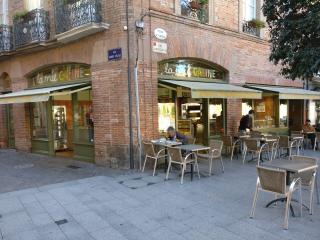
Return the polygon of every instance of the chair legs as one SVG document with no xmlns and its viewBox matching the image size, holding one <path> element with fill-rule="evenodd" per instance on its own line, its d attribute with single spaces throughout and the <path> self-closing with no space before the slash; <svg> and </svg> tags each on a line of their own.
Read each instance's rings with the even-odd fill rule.
<svg viewBox="0 0 320 240">
<path fill-rule="evenodd" d="M 170 160 L 169 161 L 167 170 L 166 177 L 165 179 L 168 180 L 169 174 L 171 168 L 171 164 L 172 164 Z"/>
<path fill-rule="evenodd" d="M 157 159 L 154 159 L 155 161 L 154 165 L 153 176 L 155 176 L 155 173 L 157 165 Z"/>
<path fill-rule="evenodd" d="M 212 157 L 210 157 L 209 162 L 209 176 L 211 176 L 212 172 L 212 167 L 213 161 Z"/>
<path fill-rule="evenodd" d="M 155 174 L 156 169 L 157 165 L 157 161 L 158 163 L 157 158 L 153 158 L 153 157 L 146 156 L 144 162 L 142 170 L 142 172 L 144 172 L 146 164 L 148 158 L 152 159 L 156 162 L 154 162 L 153 173 L 153 177 Z"/>
<path fill-rule="evenodd" d="M 220 158 L 221 165 L 222 169 L 223 174 L 224 172 L 224 166 L 223 161 L 221 156 Z"/>
<path fill-rule="evenodd" d="M 250 218 L 253 218 L 255 213 L 256 205 L 258 197 L 259 187 L 257 183 L 256 189 L 254 195 L 253 203 L 250 214 Z"/>
<path fill-rule="evenodd" d="M 146 156 L 144 162 L 142 170 L 142 172 L 144 172 L 146 163 L 148 156 Z"/>
<path fill-rule="evenodd" d="M 182 166 L 181 179 L 181 184 L 183 184 L 184 174 L 186 169 L 186 165 L 184 163 Z"/>
</svg>

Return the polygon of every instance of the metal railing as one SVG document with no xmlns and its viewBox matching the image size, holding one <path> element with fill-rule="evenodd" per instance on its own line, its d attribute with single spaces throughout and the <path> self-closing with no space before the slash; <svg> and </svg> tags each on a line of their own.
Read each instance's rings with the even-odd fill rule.
<svg viewBox="0 0 320 240">
<path fill-rule="evenodd" d="M 70 30 L 77 27 L 90 23 L 98 23 L 102 21 L 101 14 L 101 0 L 55 0 L 55 19 L 56 35 Z"/>
<path fill-rule="evenodd" d="M 0 54 L 2 53 L 11 51 L 13 48 L 13 40 L 12 27 L 7 25 L 0 25 Z"/>
<path fill-rule="evenodd" d="M 34 9 L 18 19 L 14 19 L 13 24 L 14 40 L 14 44 L 15 48 L 19 48 L 31 43 L 38 42 L 42 42 L 48 40 L 50 36 L 49 13 L 42 9 Z"/>
<path fill-rule="evenodd" d="M 242 26 L 243 30 L 243 32 L 254 36 L 260 37 L 260 32 L 258 28 L 251 26 L 249 22 L 248 21 L 244 21 Z"/>
</svg>

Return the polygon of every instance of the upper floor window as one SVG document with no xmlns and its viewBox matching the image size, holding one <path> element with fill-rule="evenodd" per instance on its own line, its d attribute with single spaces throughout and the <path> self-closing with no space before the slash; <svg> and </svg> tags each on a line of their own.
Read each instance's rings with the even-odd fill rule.
<svg viewBox="0 0 320 240">
<path fill-rule="evenodd" d="M 245 6 L 244 13 L 245 11 L 244 17 L 246 21 L 249 21 L 253 19 L 256 19 L 256 0 L 245 0 Z"/>
<path fill-rule="evenodd" d="M 0 24 L 8 24 L 8 0 L 0 0 Z"/>
<path fill-rule="evenodd" d="M 25 0 L 25 7 L 27 11 L 31 11 L 32 10 L 41 8 L 41 0 Z"/>
<path fill-rule="evenodd" d="M 185 16 L 198 20 L 202 23 L 208 23 L 208 4 L 209 0 L 180 0 L 181 8 L 181 13 L 184 17 Z"/>
</svg>

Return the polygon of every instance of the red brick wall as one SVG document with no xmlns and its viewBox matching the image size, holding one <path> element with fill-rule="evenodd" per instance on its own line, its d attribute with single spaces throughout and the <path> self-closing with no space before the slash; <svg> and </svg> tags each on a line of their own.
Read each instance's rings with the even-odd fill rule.
<svg viewBox="0 0 320 240">
<path fill-rule="evenodd" d="M 262 83 L 288 85 L 299 84 L 284 79 L 277 74 L 278 68 L 268 62 L 269 46 L 266 41 L 237 32 L 237 16 L 236 1 L 215 1 L 216 11 L 214 16 L 219 27 L 207 25 L 175 15 L 175 0 L 162 1 L 158 0 L 131 0 L 129 12 L 130 17 L 129 30 L 131 39 L 130 43 L 132 78 L 133 82 L 133 69 L 137 46 L 135 36 L 134 21 L 140 17 L 148 9 L 153 9 L 151 16 L 145 17 L 145 29 L 143 38 L 139 42 L 140 46 L 138 71 L 139 85 L 141 128 L 144 139 L 152 139 L 158 135 L 157 89 L 158 85 L 157 70 L 158 62 L 169 58 L 194 58 L 203 59 L 222 66 L 229 71 L 228 79 L 229 83 Z M 126 25 L 125 1 L 113 0 L 102 0 L 103 16 L 106 22 L 110 24 L 110 29 L 105 32 L 96 34 L 69 44 L 61 45 L 38 52 L 30 53 L 0 60 L 0 66 L 1 72 L 7 72 L 12 79 L 14 92 L 27 87 L 26 74 L 41 67 L 52 64 L 74 62 L 91 64 L 92 72 L 93 104 L 93 113 L 95 125 L 95 145 L 96 163 L 109 166 L 110 159 L 115 158 L 119 159 L 120 166 L 128 167 L 129 122 L 127 74 L 127 32 L 123 30 Z M 17 148 L 21 150 L 30 150 L 30 123 L 28 108 L 28 104 L 15 104 L 14 109 L 15 135 Z M 241 100 L 228 100 L 228 132 L 236 132 L 241 116 Z M 152 40 L 156 40 L 153 36 L 153 30 L 159 26 L 167 31 L 169 37 L 162 42 L 168 43 L 168 54 L 153 53 L 151 49 Z M 107 50 L 121 46 L 123 53 L 122 60 L 117 62 L 107 62 Z M 15 9 L 23 9 L 22 0 L 10 0 L 11 12 Z M 135 103 L 133 104 L 133 119 L 134 141 L 137 142 L 136 133 Z M 53 11 L 47 3 L 51 16 L 51 26 L 53 26 Z M 2 132 L 4 128 L 0 121 L 0 131 Z M 3 112 L 0 111 L 0 119 L 3 119 Z M 224 27 L 232 30 L 222 29 Z"/>
</svg>

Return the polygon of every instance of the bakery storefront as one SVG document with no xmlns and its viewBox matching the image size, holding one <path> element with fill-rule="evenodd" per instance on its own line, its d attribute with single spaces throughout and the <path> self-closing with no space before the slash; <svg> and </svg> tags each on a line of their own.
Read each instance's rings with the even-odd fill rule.
<svg viewBox="0 0 320 240">
<path fill-rule="evenodd" d="M 263 91 L 262 99 L 248 99 L 242 101 L 242 115 L 247 114 L 249 110 L 253 109 L 255 110 L 254 129 L 264 133 L 268 133 L 285 135 L 290 133 L 290 131 L 300 131 L 304 123 L 305 109 L 304 104 L 305 100 L 313 100 L 320 99 L 320 95 L 319 92 L 306 90 L 299 88 L 281 86 L 261 85 L 249 85 L 251 84 L 245 86 L 252 89 Z"/>
<path fill-rule="evenodd" d="M 0 96 L 0 104 L 26 104 L 30 111 L 30 125 L 32 152 L 46 154 L 55 156 L 70 157 L 86 161 L 94 161 L 94 124 L 92 114 L 92 103 L 91 74 L 90 65 L 71 63 L 51 66 L 40 69 L 28 74 L 28 88 L 22 91 L 5 94 Z"/>
<path fill-rule="evenodd" d="M 173 126 L 181 133 L 194 137 L 198 143 L 207 144 L 210 139 L 219 138 L 227 132 L 227 99 L 261 99 L 261 91 L 241 87 L 236 85 L 228 84 L 227 79 L 228 75 L 228 71 L 220 66 L 204 60 L 194 59 L 171 59 L 163 61 L 158 64 L 158 102 L 159 130 L 160 134 L 165 134 L 168 127 Z"/>
</svg>

